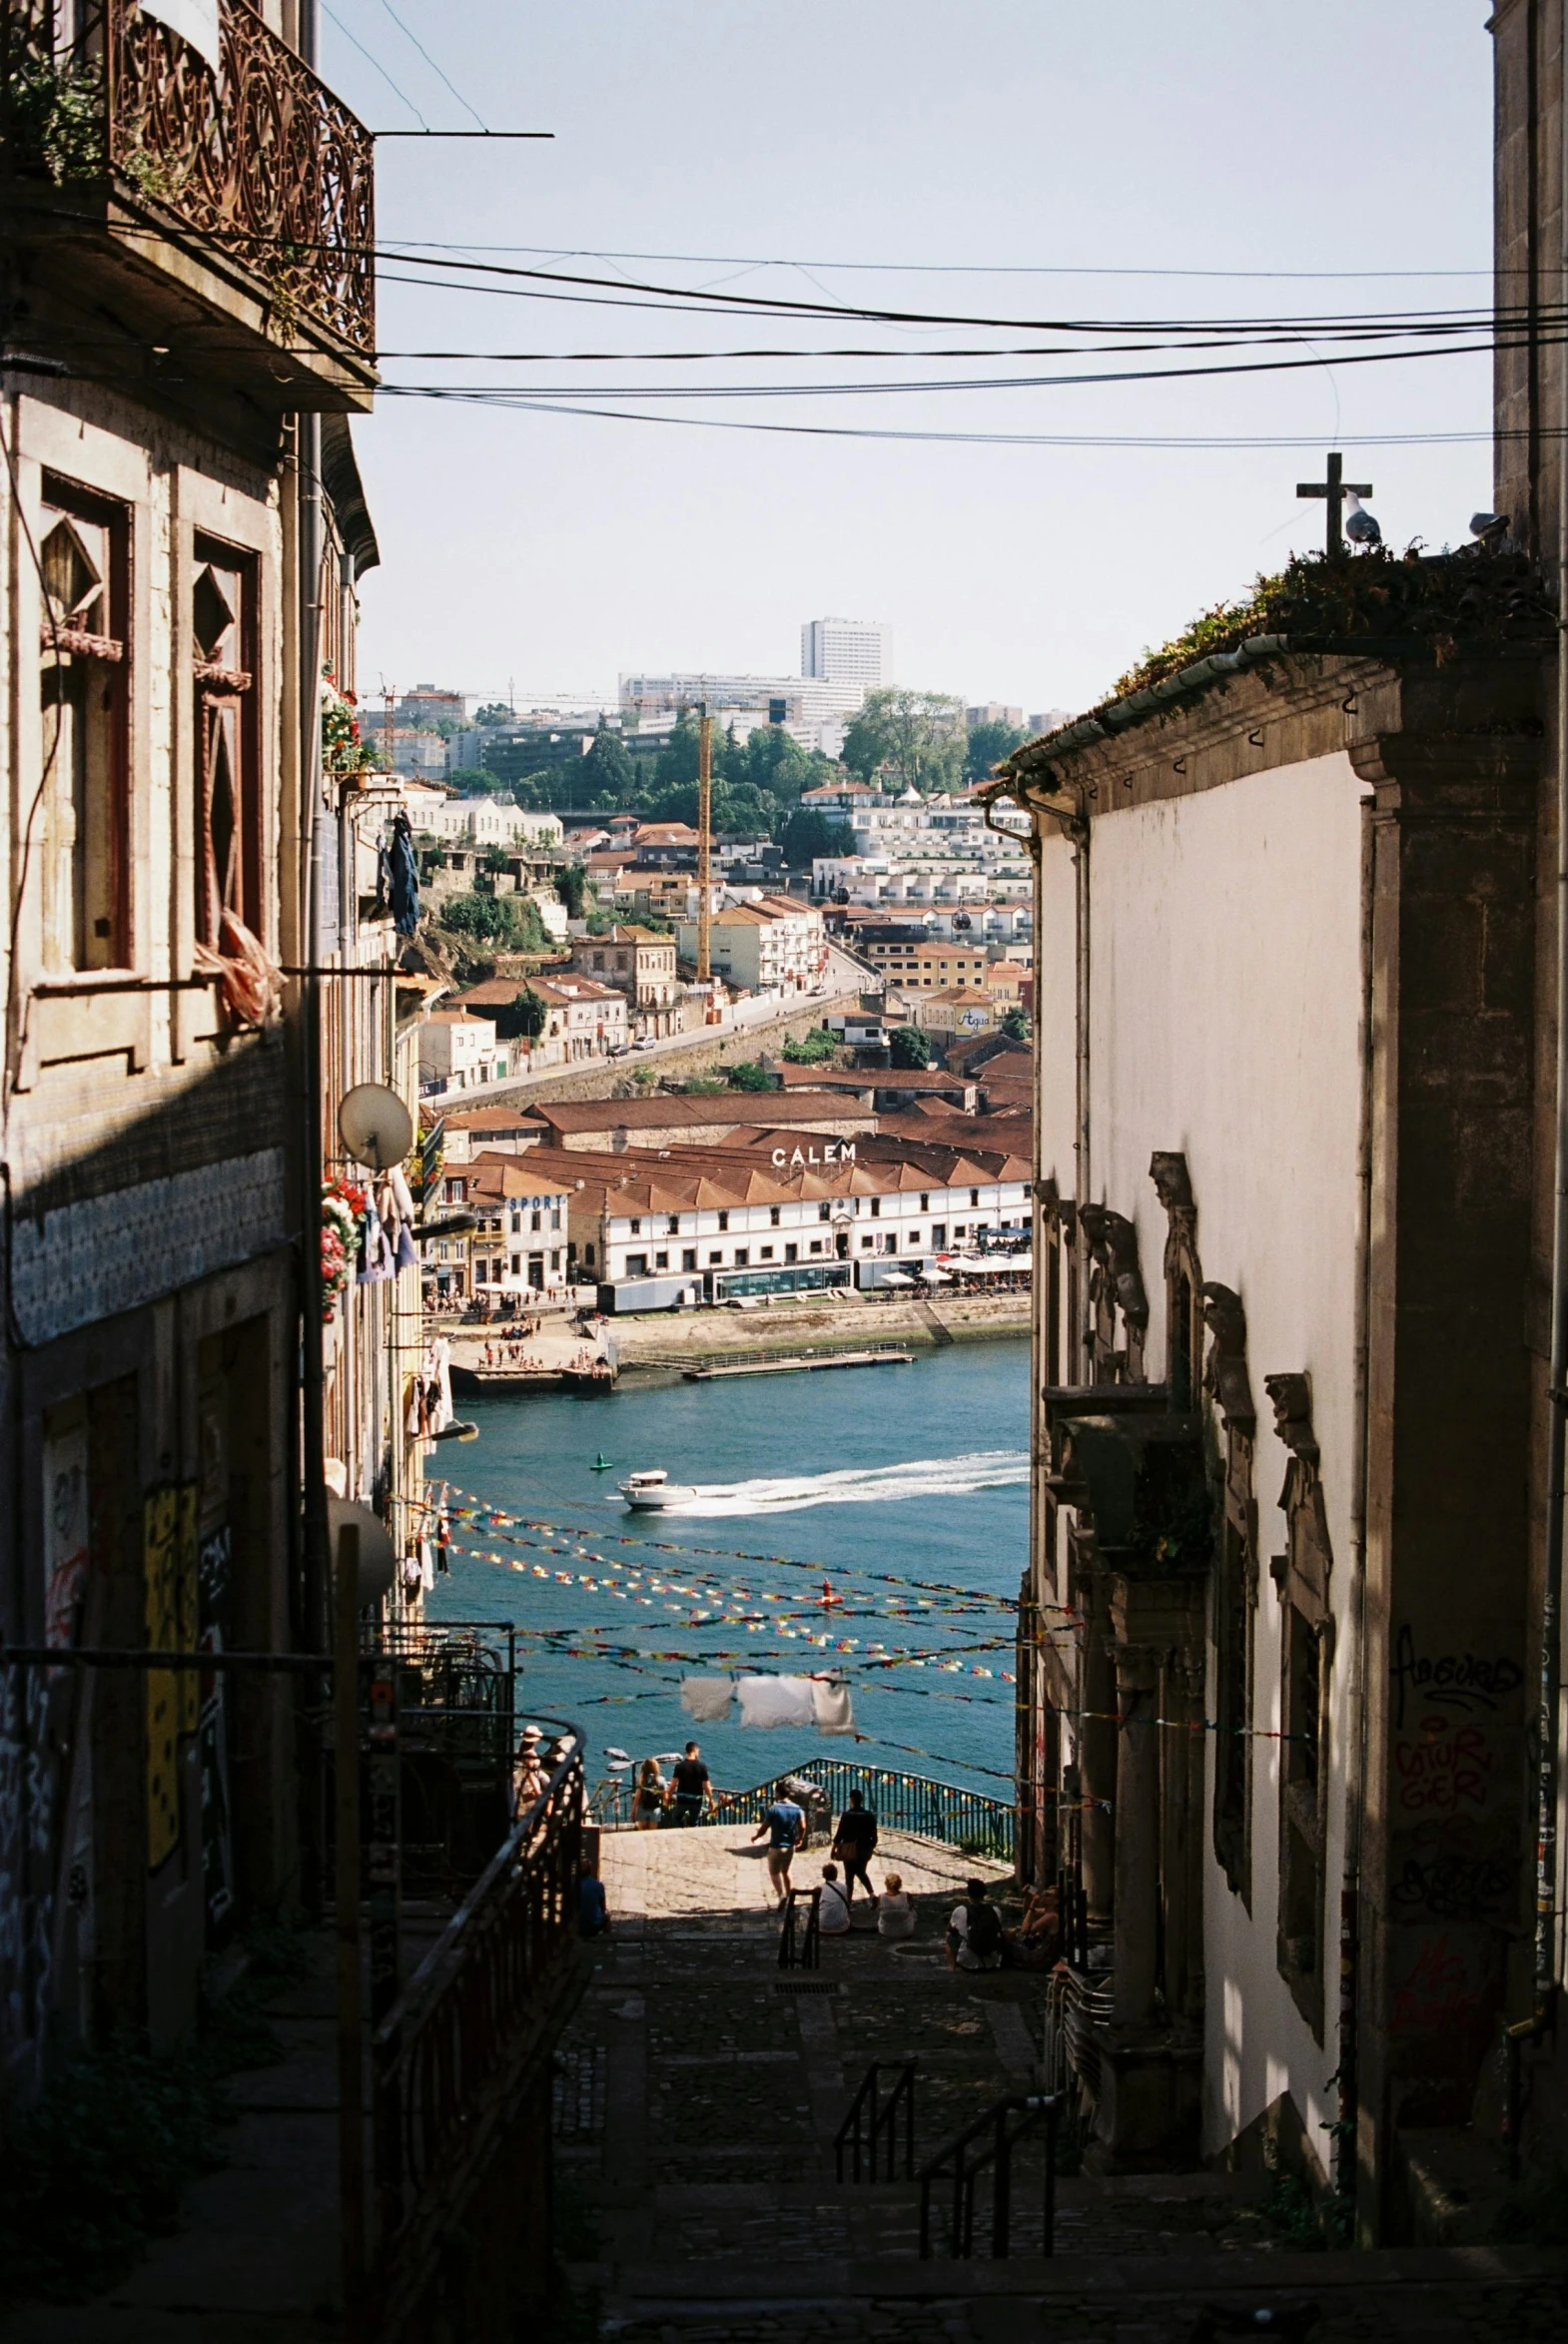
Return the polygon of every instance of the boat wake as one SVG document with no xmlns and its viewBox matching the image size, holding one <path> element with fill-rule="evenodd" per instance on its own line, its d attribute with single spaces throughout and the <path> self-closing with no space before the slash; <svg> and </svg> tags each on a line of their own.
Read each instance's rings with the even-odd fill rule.
<svg viewBox="0 0 1568 2344">
<path fill-rule="evenodd" d="M 693 1496 L 674 1508 L 682 1518 L 770 1515 L 830 1505 L 887 1503 L 919 1498 L 960 1497 L 986 1490 L 1027 1484 L 1029 1468 L 1027 1451 L 985 1451 L 952 1458 L 909 1461 L 881 1467 L 855 1468 L 801 1476 L 757 1478 L 731 1484 L 698 1485 Z"/>
</svg>

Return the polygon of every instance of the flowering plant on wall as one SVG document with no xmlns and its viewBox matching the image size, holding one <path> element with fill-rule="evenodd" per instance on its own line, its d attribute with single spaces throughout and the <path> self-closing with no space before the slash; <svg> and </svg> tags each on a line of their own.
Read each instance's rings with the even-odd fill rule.
<svg viewBox="0 0 1568 2344">
<path fill-rule="evenodd" d="M 338 1295 L 349 1286 L 363 1239 L 363 1218 L 369 1202 L 367 1189 L 341 1176 L 324 1181 L 322 1199 L 321 1258 L 322 1273 L 322 1302 L 324 1322 L 331 1317 Z"/>
<path fill-rule="evenodd" d="M 341 779 L 357 779 L 376 767 L 376 754 L 372 745 L 363 739 L 354 698 L 338 690 L 332 667 L 323 669 L 322 708 L 322 756 L 324 774 Z"/>
</svg>

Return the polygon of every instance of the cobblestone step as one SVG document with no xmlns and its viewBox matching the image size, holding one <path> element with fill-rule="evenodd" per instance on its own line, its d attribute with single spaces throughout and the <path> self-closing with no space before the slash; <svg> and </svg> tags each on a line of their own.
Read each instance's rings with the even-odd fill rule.
<svg viewBox="0 0 1568 2344">
<path fill-rule="evenodd" d="M 754 2338 L 872 2339 L 879 2344 L 1221 2344 L 1267 2312 L 1271 2331 L 1307 2344 L 1557 2344 L 1568 2303 L 1568 2255 L 1501 2249 L 1401 2251 L 1236 2257 L 1221 2266 L 1180 2256 L 954 2262 L 883 2265 L 822 2261 L 785 2250 L 743 2269 L 711 2262 L 697 2272 L 685 2265 L 582 2266 L 574 2277 L 600 2297 L 600 2335 L 619 2344 L 734 2344 Z"/>
</svg>

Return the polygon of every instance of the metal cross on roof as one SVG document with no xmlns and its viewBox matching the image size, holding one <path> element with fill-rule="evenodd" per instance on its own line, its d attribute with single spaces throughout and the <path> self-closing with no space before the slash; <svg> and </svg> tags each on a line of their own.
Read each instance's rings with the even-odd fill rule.
<svg viewBox="0 0 1568 2344">
<path fill-rule="evenodd" d="M 1347 492 L 1363 499 L 1374 494 L 1372 483 L 1348 483 L 1342 479 L 1343 453 L 1333 450 L 1327 455 L 1326 480 L 1318 482 L 1298 482 L 1296 493 L 1302 499 L 1326 499 L 1327 507 L 1326 551 L 1330 559 L 1344 553 L 1343 518 L 1343 497 Z"/>
</svg>

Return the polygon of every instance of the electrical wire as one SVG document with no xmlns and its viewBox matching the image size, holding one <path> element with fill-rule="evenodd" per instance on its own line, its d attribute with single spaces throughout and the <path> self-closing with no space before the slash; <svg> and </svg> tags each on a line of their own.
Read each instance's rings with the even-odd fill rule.
<svg viewBox="0 0 1568 2344">
<path fill-rule="evenodd" d="M 423 128 L 429 128 L 423 115 L 414 103 L 399 86 L 373 52 L 365 46 L 326 0 L 320 0 L 324 13 L 351 44 L 372 66 Z"/>
<path fill-rule="evenodd" d="M 390 0 L 381 0 L 381 4 L 393 23 L 437 76 L 448 91 L 471 117 L 481 130 L 487 130 L 488 126 L 466 98 L 456 87 L 436 60 L 392 7 Z"/>
</svg>

